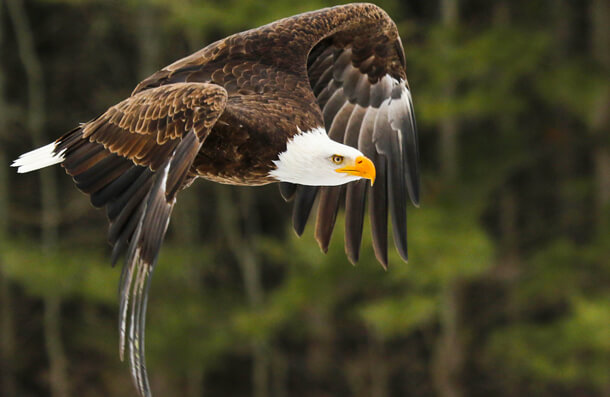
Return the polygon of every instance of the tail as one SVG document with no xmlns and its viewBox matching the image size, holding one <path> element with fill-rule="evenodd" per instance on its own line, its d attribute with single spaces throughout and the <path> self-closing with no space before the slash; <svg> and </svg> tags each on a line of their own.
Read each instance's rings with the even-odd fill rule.
<svg viewBox="0 0 610 397">
<path fill-rule="evenodd" d="M 66 149 L 58 150 L 57 141 L 49 144 L 21 155 L 10 165 L 13 167 L 17 167 L 17 173 L 25 173 L 47 167 L 48 166 L 60 163 L 65 159 L 64 154 Z"/>
<path fill-rule="evenodd" d="M 11 166 L 16 167 L 18 173 L 25 173 L 60 163 L 67 173 L 72 177 L 78 189 L 89 195 L 92 204 L 99 209 L 105 207 L 110 224 L 108 235 L 108 241 L 113 248 L 111 260 L 114 265 L 123 253 L 125 253 L 144 209 L 145 199 L 153 183 L 153 173 L 149 168 L 136 165 L 130 160 L 116 155 L 105 149 L 103 145 L 90 141 L 82 136 L 82 129 L 77 127 L 52 143 L 21 155 Z"/>
</svg>

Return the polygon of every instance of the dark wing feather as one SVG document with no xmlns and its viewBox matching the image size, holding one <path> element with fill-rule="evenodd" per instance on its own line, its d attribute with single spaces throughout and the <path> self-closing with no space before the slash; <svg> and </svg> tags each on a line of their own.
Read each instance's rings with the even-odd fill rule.
<svg viewBox="0 0 610 397">
<path fill-rule="evenodd" d="M 315 200 L 319 187 L 315 186 L 310 186 L 298 185 L 296 189 L 292 217 L 293 227 L 297 235 L 301 236 L 305 228 L 307 221 Z"/>
<path fill-rule="evenodd" d="M 407 200 L 405 182 L 405 175 L 401 153 L 401 140 L 398 134 L 399 132 L 392 129 L 388 119 L 389 107 L 385 101 L 377 113 L 375 120 L 373 138 L 376 150 L 384 159 L 387 166 L 387 190 L 390 206 L 390 211 L 394 233 L 394 240 L 399 253 L 404 260 L 407 260 L 406 223 L 406 208 Z"/>
<path fill-rule="evenodd" d="M 211 129 L 224 110 L 228 95 L 223 88 L 212 84 L 192 83 L 180 83 L 150 89 L 139 93 L 112 107 L 98 118 L 70 132 L 57 141 L 57 152 L 63 151 L 65 158 L 63 165 L 81 190 L 91 195 L 91 202 L 98 207 L 106 207 L 110 224 L 108 239 L 113 247 L 111 260 L 113 264 L 126 252 L 126 261 L 122 272 L 119 290 L 120 298 L 119 331 L 121 360 L 127 345 L 132 377 L 141 396 L 151 396 L 146 370 L 144 351 L 144 335 L 147 294 L 151 277 L 168 224 L 178 191 L 188 184 L 188 175 L 194 160 Z"/>
<path fill-rule="evenodd" d="M 297 185 L 291 183 L 285 182 L 281 182 L 277 185 L 279 186 L 280 193 L 283 199 L 288 202 L 293 200 L 296 192 Z"/>
<path fill-rule="evenodd" d="M 412 102 L 404 68 L 404 51 L 393 22 L 383 13 L 376 19 L 338 26 L 311 50 L 307 64 L 311 88 L 323 113 L 324 124 L 331 138 L 357 148 L 374 161 L 377 169 L 377 181 L 374 187 L 369 187 L 362 181 L 348 184 L 346 190 L 346 222 L 345 249 L 349 260 L 354 263 L 358 260 L 364 217 L 367 190 L 370 195 L 370 215 L 375 253 L 382 266 L 387 267 L 387 241 L 388 213 L 392 220 L 395 244 L 402 259 L 407 260 L 406 206 L 408 197 L 417 206 L 419 202 L 419 183 L 417 134 Z M 341 196 L 339 187 L 321 189 L 316 230 L 316 236 L 322 250 L 327 251 Z M 294 194 L 296 202 L 301 205 L 294 207 L 295 228 L 301 232 L 313 204 L 312 194 L 314 188 L 298 188 Z M 375 12 L 363 5 L 349 5 L 343 9 L 346 14 L 354 7 L 359 7 L 370 18 Z"/>
<path fill-rule="evenodd" d="M 374 251 L 377 259 L 386 269 L 388 265 L 387 243 L 388 209 L 387 180 L 387 165 L 384 157 L 376 154 L 373 158 L 376 168 L 377 174 L 376 183 L 370 190 L 370 206 L 369 210 L 371 223 L 372 239 Z"/>
<path fill-rule="evenodd" d="M 317 217 L 315 237 L 323 251 L 327 252 L 339 207 L 341 196 L 346 187 L 342 186 L 329 186 L 321 188 Z M 346 128 L 354 109 L 354 104 L 342 101 L 340 109 L 331 111 L 335 114 L 330 119 L 330 128 L 328 132 L 329 136 L 333 139 L 340 142 L 344 140 Z M 323 109 L 325 120 L 329 112 L 326 111 L 332 105 L 330 100 Z"/>
<path fill-rule="evenodd" d="M 351 263 L 355 264 L 358 260 L 364 220 L 367 182 L 362 180 L 347 185 L 345 208 L 346 215 L 345 220 L 345 251 Z M 354 147 L 358 147 L 362 152 L 363 148 L 359 146 L 359 139 L 362 120 L 366 114 L 367 108 L 357 104 L 346 127 L 345 139 L 344 143 Z"/>
</svg>

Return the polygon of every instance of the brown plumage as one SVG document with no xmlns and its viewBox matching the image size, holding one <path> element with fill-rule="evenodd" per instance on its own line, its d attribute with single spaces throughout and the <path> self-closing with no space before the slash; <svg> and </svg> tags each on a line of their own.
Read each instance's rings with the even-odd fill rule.
<svg viewBox="0 0 610 397">
<path fill-rule="evenodd" d="M 31 166 L 28 162 L 39 158 L 33 155 L 15 161 L 22 172 L 59 162 L 74 179 L 77 187 L 89 195 L 94 206 L 106 208 L 110 224 L 108 239 L 113 247 L 112 263 L 126 253 L 120 288 L 121 357 L 127 344 L 133 377 L 140 395 L 150 395 L 144 360 L 144 324 L 148 285 L 178 192 L 199 177 L 216 182 L 239 185 L 260 185 L 278 181 L 269 174 L 277 166 L 274 162 L 297 133 L 324 127 L 331 139 L 356 148 L 373 162 L 377 171 L 377 181 L 372 188 L 363 179 L 345 185 L 321 187 L 280 182 L 280 192 L 286 200 L 294 200 L 293 225 L 298 234 L 302 233 L 316 197 L 320 195 L 315 233 L 321 248 L 327 250 L 341 201 L 345 200 L 346 214 L 345 250 L 350 261 L 358 261 L 367 193 L 376 256 L 383 266 L 387 266 L 387 216 L 391 215 L 397 252 L 406 260 L 406 204 L 408 197 L 416 205 L 419 199 L 418 153 L 415 120 L 405 70 L 405 55 L 395 24 L 383 10 L 373 4 L 350 4 L 299 15 L 227 37 L 158 71 L 140 83 L 129 97 L 94 119 L 69 132 L 54 143 L 51 160 Z"/>
</svg>

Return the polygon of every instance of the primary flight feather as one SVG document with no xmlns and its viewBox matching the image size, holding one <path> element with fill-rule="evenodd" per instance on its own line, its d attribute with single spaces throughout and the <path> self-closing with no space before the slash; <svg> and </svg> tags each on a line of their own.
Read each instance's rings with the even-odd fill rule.
<svg viewBox="0 0 610 397">
<path fill-rule="evenodd" d="M 327 250 L 341 200 L 345 199 L 346 217 L 345 249 L 350 262 L 358 261 L 367 193 L 375 254 L 382 266 L 387 267 L 388 213 L 392 220 L 395 244 L 401 257 L 407 260 L 406 207 L 408 198 L 417 206 L 419 201 L 418 143 L 411 93 L 406 79 L 404 50 L 394 22 L 381 8 L 371 4 L 349 4 L 302 14 L 227 37 L 154 73 L 137 86 L 131 96 L 115 105 L 96 118 L 72 130 L 53 143 L 24 154 L 12 164 L 22 173 L 60 163 L 96 207 L 105 207 L 110 223 L 108 239 L 112 247 L 111 263 L 126 256 L 121 276 L 119 322 L 121 359 L 127 347 L 133 380 L 141 396 L 151 396 L 144 358 L 144 328 L 148 286 L 178 193 L 198 178 L 232 185 L 261 185 L 280 181 L 280 192 L 286 201 L 293 200 L 293 225 L 299 236 L 303 231 L 316 197 L 319 196 L 315 236 L 322 250 Z"/>
</svg>

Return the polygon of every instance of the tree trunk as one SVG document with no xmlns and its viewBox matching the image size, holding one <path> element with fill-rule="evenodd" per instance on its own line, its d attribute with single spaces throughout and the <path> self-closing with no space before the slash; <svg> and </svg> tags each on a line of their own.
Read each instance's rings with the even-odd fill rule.
<svg viewBox="0 0 610 397">
<path fill-rule="evenodd" d="M 596 105 L 593 110 L 592 121 L 592 127 L 593 131 L 599 139 L 599 143 L 595 147 L 594 151 L 596 194 L 596 216 L 599 233 L 607 232 L 610 228 L 610 220 L 608 214 L 608 205 L 610 201 L 610 143 L 606 135 L 610 129 L 610 115 L 608 111 L 610 107 L 610 85 L 606 81 L 605 89 L 598 98 Z M 605 0 L 594 0 L 591 7 L 592 31 L 592 49 L 594 59 L 602 66 L 602 70 L 610 71 L 610 4 Z"/>
<path fill-rule="evenodd" d="M 1 385 L 0 394 L 7 397 L 13 397 L 17 396 L 17 390 L 15 374 L 13 369 L 15 364 L 15 339 L 11 285 L 4 272 L 4 251 L 7 237 L 9 209 L 8 184 L 7 156 L 4 151 L 4 145 L 0 144 L 0 268 L 0 381 Z M 4 93 L 4 71 L 0 68 L 0 135 L 6 131 L 7 119 L 8 115 Z M 3 44 L 4 20 L 4 8 L 0 3 L 0 54 L 6 51 Z"/>
<path fill-rule="evenodd" d="M 440 165 L 440 172 L 443 182 L 446 186 L 450 186 L 454 185 L 458 175 L 458 148 L 457 137 L 458 133 L 457 124 L 453 117 L 449 116 L 441 121 L 440 128 L 439 153 Z M 453 97 L 454 89 L 453 85 L 448 85 L 444 91 L 445 98 Z"/>
<path fill-rule="evenodd" d="M 453 185 L 459 173 L 458 144 L 458 122 L 452 114 L 449 114 L 441 120 L 439 131 L 439 154 L 440 171 L 441 177 L 446 185 Z M 441 16 L 443 24 L 450 29 L 456 28 L 459 18 L 458 0 L 441 0 Z M 450 102 L 454 96 L 455 88 L 455 81 L 449 80 L 444 89 L 444 97 L 446 101 Z M 452 43 L 445 43 L 450 47 Z"/>
<path fill-rule="evenodd" d="M 251 309 L 255 312 L 260 309 L 263 302 L 263 289 L 260 277 L 260 272 L 257 253 L 249 237 L 256 235 L 258 231 L 258 221 L 253 214 L 251 192 L 240 188 L 240 196 L 239 205 L 231 206 L 232 201 L 226 187 L 217 186 L 218 208 L 219 219 L 230 249 L 234 254 L 242 274 L 247 299 Z M 263 342 L 253 342 L 252 346 L 253 364 L 252 370 L 253 392 L 253 397 L 265 397 L 269 395 L 269 357 L 267 344 Z M 239 215 L 244 219 L 245 231 L 240 230 Z M 234 208 L 241 208 L 242 213 L 238 214 Z"/>
<path fill-rule="evenodd" d="M 43 72 L 40 61 L 36 52 L 33 35 L 23 4 L 22 0 L 7 0 L 6 4 L 13 24 L 18 45 L 19 54 L 27 76 L 28 107 L 27 124 L 34 146 L 38 147 L 47 143 L 44 135 L 45 111 L 45 91 L 43 77 Z M 58 209 L 57 190 L 55 174 L 52 169 L 44 169 L 39 171 L 41 186 L 41 199 L 42 213 L 41 218 L 42 238 L 41 238 L 43 249 L 49 252 L 55 249 L 57 244 L 57 219 Z"/>
<path fill-rule="evenodd" d="M 274 348 L 272 354 L 272 388 L 274 397 L 289 397 L 288 388 L 288 364 L 287 359 L 283 353 L 280 348 Z"/>
<path fill-rule="evenodd" d="M 16 362 L 15 347 L 15 334 L 11 285 L 4 271 L 4 258 L 3 254 L 6 245 L 8 208 L 8 187 L 7 168 L 0 166 L 0 336 L 0 382 L 2 386 L 0 390 L 0 395 L 7 397 L 13 397 L 17 396 L 17 389 L 14 368 Z M 0 164 L 7 164 L 7 160 L 4 152 L 0 148 Z M 0 131 L 4 131 L 1 126 L 2 122 L 2 104 L 0 104 Z M 3 91 L 0 88 L 0 97 Z"/>
<path fill-rule="evenodd" d="M 519 273 L 520 267 L 519 236 L 519 232 L 516 220 L 518 212 L 517 203 L 517 199 L 514 192 L 510 187 L 502 188 L 499 208 L 500 214 L 500 229 L 499 254 L 498 263 L 493 272 L 497 279 L 505 281 L 510 281 L 515 280 Z"/>
<path fill-rule="evenodd" d="M 306 352 L 306 368 L 312 384 L 312 389 L 310 395 L 324 394 L 328 392 L 329 385 L 327 382 L 328 374 L 333 372 L 338 362 L 335 358 L 337 357 L 335 326 L 332 320 L 332 313 L 325 307 L 313 306 L 306 311 L 307 316 L 305 321 L 307 325 L 308 333 Z"/>
<path fill-rule="evenodd" d="M 186 397 L 202 397 L 205 395 L 204 380 L 204 369 L 200 366 L 195 366 L 191 368 L 187 374 L 187 382 Z"/>
<path fill-rule="evenodd" d="M 61 301 L 59 297 L 55 296 L 49 296 L 44 298 L 44 329 L 46 349 L 50 362 L 49 377 L 52 397 L 68 397 L 70 394 L 67 373 L 67 362 L 61 340 Z"/>
<path fill-rule="evenodd" d="M 35 48 L 33 35 L 30 25 L 22 0 L 6 0 L 7 8 L 12 21 L 18 46 L 19 54 L 27 76 L 28 107 L 27 124 L 34 146 L 38 147 L 46 143 L 44 134 L 45 112 L 45 96 L 42 67 Z M 68 378 L 66 368 L 66 361 L 61 342 L 61 325 L 60 312 L 61 302 L 59 296 L 44 299 L 45 312 L 44 321 L 44 334 L 49 362 L 51 396 L 56 397 L 65 397 L 69 396 Z M 43 251 L 48 255 L 56 251 L 58 230 L 57 223 L 58 206 L 57 189 L 54 170 L 47 169 L 40 171 L 42 213 L 41 218 L 41 243 Z"/>
<path fill-rule="evenodd" d="M 201 185 L 196 184 L 189 189 L 181 193 L 179 206 L 177 205 L 172 216 L 171 231 L 172 241 L 187 253 L 188 261 L 180 266 L 186 266 L 189 273 L 186 288 L 192 291 L 197 291 L 203 288 L 201 281 L 203 268 L 200 260 L 196 252 L 199 239 L 199 222 L 200 216 L 197 201 L 198 197 L 203 197 L 199 194 Z M 204 385 L 205 377 L 205 367 L 198 362 L 193 362 L 186 373 L 186 397 L 201 397 L 205 395 L 205 389 Z"/>
<path fill-rule="evenodd" d="M 383 339 L 378 336 L 375 331 L 368 329 L 369 360 L 371 375 L 371 396 L 378 397 L 389 397 L 389 374 L 386 359 L 386 353 Z"/>
<path fill-rule="evenodd" d="M 463 363 L 463 346 L 460 333 L 460 310 L 462 306 L 461 297 L 461 283 L 457 280 L 452 280 L 445 290 L 441 300 L 441 308 L 440 319 L 441 333 L 435 350 L 433 378 L 438 395 L 442 397 L 460 397 L 464 395 L 460 381 Z"/>
<path fill-rule="evenodd" d="M 455 279 L 447 281 L 443 288 L 439 317 L 440 325 L 440 333 L 435 350 L 435 355 L 433 361 L 433 376 L 437 393 L 442 397 L 461 397 L 463 393 L 459 381 L 463 364 L 463 347 L 459 332 L 460 325 L 458 315 L 461 309 L 461 301 L 459 297 L 460 281 Z M 459 173 L 458 144 L 459 123 L 454 114 L 449 114 L 440 122 L 440 132 L 439 149 L 441 177 L 446 186 L 454 186 Z M 459 0 L 441 0 L 440 7 L 442 22 L 447 29 L 455 29 L 459 21 Z M 449 80 L 445 89 L 445 99 L 451 103 L 455 94 L 455 81 Z M 446 45 L 451 46 L 452 42 Z"/>
<path fill-rule="evenodd" d="M 137 25 L 138 33 L 137 38 L 139 54 L 139 66 L 138 74 L 140 79 L 144 79 L 160 68 L 159 61 L 160 48 L 159 27 L 157 15 L 157 8 L 149 2 L 142 1 L 137 11 Z"/>
<path fill-rule="evenodd" d="M 244 280 L 249 302 L 254 311 L 258 311 L 262 307 L 264 295 L 262 286 L 258 256 L 250 239 L 259 234 L 259 229 L 258 220 L 253 209 L 252 191 L 248 189 L 241 189 L 239 209 L 240 207 L 242 211 L 241 216 L 244 221 L 245 230 L 242 247 L 247 247 L 245 251 L 242 248 L 243 257 L 239 261 Z M 268 347 L 265 342 L 253 342 L 253 350 L 254 366 L 253 364 L 254 397 L 265 397 L 269 395 L 269 387 L 268 372 L 269 362 Z"/>
<path fill-rule="evenodd" d="M 17 389 L 14 368 L 16 361 L 15 349 L 16 351 L 15 339 L 12 295 L 10 282 L 4 271 L 4 251 L 7 243 L 6 241 L 7 235 L 8 205 L 9 201 L 8 196 L 9 191 L 7 169 L 5 166 L 0 166 L 0 336 L 0 383 L 2 387 L 0 390 L 0 395 L 8 397 L 13 397 L 17 396 Z M 5 118 L 5 112 L 3 90 L 3 77 L 0 70 L 0 132 L 6 130 L 3 126 Z M 7 158 L 0 144 L 0 164 L 7 164 Z M 2 21 L 2 16 L 0 12 L 0 21 Z M 3 27 L 0 24 L 0 33 Z"/>
<path fill-rule="evenodd" d="M 496 0 L 493 10 L 493 25 L 497 27 L 505 27 L 509 25 L 510 21 L 510 9 L 509 5 L 508 0 Z"/>
<path fill-rule="evenodd" d="M 15 346 L 15 338 L 11 286 L 9 281 L 3 271 L 3 262 L 4 258 L 0 255 L 0 335 L 3 335 L 0 339 L 0 380 L 2 387 L 0 390 L 1 395 L 7 397 L 17 397 L 16 375 L 14 369 L 16 363 Z M 3 156 L 0 156 L 0 160 L 2 160 Z M 1 250 L 3 244 L 0 245 Z"/>
<path fill-rule="evenodd" d="M 552 163 L 555 174 L 555 178 L 559 183 L 559 187 L 556 193 L 558 200 L 559 227 L 562 233 L 569 237 L 576 238 L 575 223 L 580 222 L 581 216 L 578 205 L 578 198 L 574 197 L 573 189 L 567 189 L 563 186 L 567 185 L 575 178 L 576 158 L 575 147 L 565 126 L 570 124 L 571 119 L 565 112 L 557 110 L 554 115 L 554 127 L 558 132 L 558 138 L 551 142 L 554 147 L 552 153 Z M 574 37 L 574 10 L 571 2 L 567 0 L 556 0 L 552 2 L 555 36 L 554 58 L 557 63 L 570 57 L 572 51 L 570 47 Z"/>
</svg>

